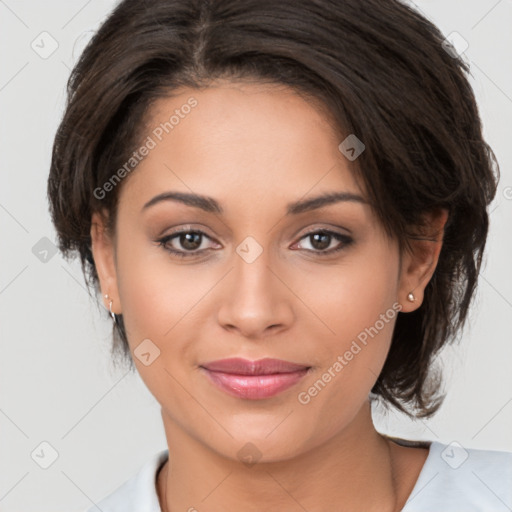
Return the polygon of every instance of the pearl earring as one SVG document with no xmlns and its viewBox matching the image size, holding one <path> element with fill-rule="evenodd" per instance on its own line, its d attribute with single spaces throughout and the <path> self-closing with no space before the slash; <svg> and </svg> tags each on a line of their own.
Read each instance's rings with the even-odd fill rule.
<svg viewBox="0 0 512 512">
<path fill-rule="evenodd" d="M 413 293 L 411 292 L 407 295 L 407 299 L 412 302 L 414 302 L 416 299 Z"/>
</svg>

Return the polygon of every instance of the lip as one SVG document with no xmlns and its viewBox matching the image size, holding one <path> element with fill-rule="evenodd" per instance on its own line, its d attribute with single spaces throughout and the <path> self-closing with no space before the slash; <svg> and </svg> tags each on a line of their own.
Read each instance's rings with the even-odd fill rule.
<svg viewBox="0 0 512 512">
<path fill-rule="evenodd" d="M 239 398 L 252 399 L 262 399 L 272 397 L 296 384 L 308 373 L 310 367 L 278 359 L 266 358 L 254 361 L 238 358 L 230 358 L 206 363 L 200 366 L 202 370 L 208 377 L 210 381 L 222 390 L 231 395 Z"/>
<path fill-rule="evenodd" d="M 308 366 L 290 362 L 284 360 L 269 358 L 265 358 L 253 361 L 241 358 L 231 358 L 213 361 L 206 363 L 201 366 L 211 371 L 221 372 L 240 375 L 266 375 L 280 373 L 289 373 L 294 372 L 308 368 Z"/>
</svg>

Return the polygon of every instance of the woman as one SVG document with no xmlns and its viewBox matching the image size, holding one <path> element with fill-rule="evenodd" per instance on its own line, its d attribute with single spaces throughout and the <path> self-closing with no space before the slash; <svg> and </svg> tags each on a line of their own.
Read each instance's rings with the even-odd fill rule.
<svg viewBox="0 0 512 512">
<path fill-rule="evenodd" d="M 86 48 L 70 78 L 68 104 L 55 140 L 48 190 L 51 212 L 64 256 L 79 252 L 84 272 L 114 320 L 114 354 L 124 354 L 160 404 L 168 448 L 154 456 L 135 476 L 96 505 L 102 510 L 315 511 L 488 511 L 511 505 L 512 454 L 393 438 L 378 433 L 371 420 L 371 402 L 377 399 L 419 419 L 434 415 L 441 403 L 440 381 L 432 360 L 464 325 L 476 285 L 488 229 L 487 207 L 496 193 L 497 167 L 492 151 L 483 139 L 476 103 L 465 75 L 468 67 L 445 47 L 441 33 L 419 14 L 397 1 L 304 0 L 124 1 L 119 4 Z"/>
</svg>

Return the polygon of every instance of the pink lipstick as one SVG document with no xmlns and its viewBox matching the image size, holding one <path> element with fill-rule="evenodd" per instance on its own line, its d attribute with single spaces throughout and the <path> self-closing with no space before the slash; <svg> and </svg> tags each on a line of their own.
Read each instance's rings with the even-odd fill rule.
<svg viewBox="0 0 512 512">
<path fill-rule="evenodd" d="M 277 359 L 266 358 L 254 361 L 238 358 L 231 358 L 204 363 L 201 367 L 212 383 L 230 395 L 246 399 L 262 399 L 271 397 L 291 387 L 304 377 L 310 367 Z"/>
</svg>

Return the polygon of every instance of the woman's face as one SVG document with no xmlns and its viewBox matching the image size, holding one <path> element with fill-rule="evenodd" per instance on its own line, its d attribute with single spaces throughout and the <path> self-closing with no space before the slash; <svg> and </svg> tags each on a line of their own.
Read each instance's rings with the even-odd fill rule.
<svg viewBox="0 0 512 512">
<path fill-rule="evenodd" d="M 349 435 L 384 364 L 399 309 L 414 308 L 404 303 L 405 295 L 418 284 L 400 264 L 397 244 L 387 238 L 348 168 L 349 162 L 337 147 L 342 141 L 319 111 L 288 88 L 230 83 L 199 90 L 183 89 L 180 94 L 154 104 L 144 150 L 137 150 L 141 161 L 121 189 L 116 229 L 115 251 L 97 241 L 94 248 L 102 288 L 113 300 L 113 312 L 122 313 L 136 367 L 152 394 L 160 402 L 166 430 L 180 433 L 229 458 L 239 458 L 248 450 L 263 461 L 282 460 L 301 454 L 338 435 Z M 236 377 L 204 370 L 204 364 L 227 358 L 241 358 L 252 361 L 268 357 L 283 360 L 308 368 L 305 372 L 269 377 Z M 320 205 L 310 200 L 328 193 L 350 194 L 361 198 Z M 186 203 L 171 199 L 149 202 L 164 192 L 206 197 Z M 192 233 L 173 236 L 178 230 Z"/>
</svg>

